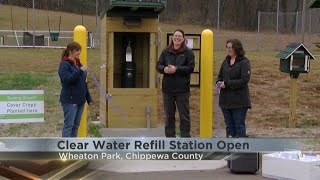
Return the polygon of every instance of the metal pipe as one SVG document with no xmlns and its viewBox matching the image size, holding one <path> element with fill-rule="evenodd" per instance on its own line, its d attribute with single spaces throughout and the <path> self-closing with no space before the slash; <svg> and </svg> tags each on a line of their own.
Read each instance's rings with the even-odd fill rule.
<svg viewBox="0 0 320 180">
<path fill-rule="evenodd" d="M 218 16 L 217 23 L 217 29 L 219 32 L 220 28 L 220 0 L 218 0 L 218 8 L 217 12 Z"/>
<path fill-rule="evenodd" d="M 303 4 L 302 19 L 301 29 L 302 33 L 302 41 L 300 42 L 304 43 L 304 39 L 305 27 L 305 21 L 306 7 L 306 0 L 303 0 Z"/>
<path fill-rule="evenodd" d="M 257 49 L 260 50 L 260 17 L 261 13 L 262 12 L 258 11 L 258 22 L 257 37 Z"/>
<path fill-rule="evenodd" d="M 32 18 L 33 18 L 32 22 L 33 26 L 32 24 L 33 28 L 32 26 L 33 30 L 33 47 L 35 47 L 35 10 L 34 12 L 35 8 L 35 4 L 34 0 L 33 1 L 33 5 Z"/>
<path fill-rule="evenodd" d="M 276 29 L 276 50 L 278 50 L 279 38 L 279 13 L 280 9 L 279 8 L 280 4 L 280 0 L 278 0 L 277 3 L 277 15 L 276 24 L 277 22 Z"/>
<path fill-rule="evenodd" d="M 296 37 L 298 37 L 298 15 L 299 15 L 297 10 L 296 15 Z"/>
</svg>

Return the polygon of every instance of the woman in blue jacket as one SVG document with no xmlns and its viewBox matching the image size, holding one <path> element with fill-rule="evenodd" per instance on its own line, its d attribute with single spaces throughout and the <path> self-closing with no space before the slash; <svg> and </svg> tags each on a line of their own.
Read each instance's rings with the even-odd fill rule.
<svg viewBox="0 0 320 180">
<path fill-rule="evenodd" d="M 86 81 L 87 72 L 87 66 L 83 66 L 80 62 L 79 57 L 81 53 L 81 45 L 76 42 L 72 42 L 67 45 L 67 48 L 63 51 L 62 55 L 62 59 L 59 66 L 59 74 L 62 86 L 60 97 L 60 101 L 63 109 L 64 115 L 64 125 L 62 131 L 62 137 L 77 137 L 80 122 L 86 100 L 90 104 L 92 104 L 92 99 L 90 95 Z"/>
</svg>

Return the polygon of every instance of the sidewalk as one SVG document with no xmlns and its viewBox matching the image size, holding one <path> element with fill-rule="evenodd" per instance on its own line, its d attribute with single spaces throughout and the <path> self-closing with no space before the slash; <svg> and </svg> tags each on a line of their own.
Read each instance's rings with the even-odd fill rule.
<svg viewBox="0 0 320 180">
<path fill-rule="evenodd" d="M 114 180 L 197 180 L 195 179 L 204 180 L 268 180 L 268 178 L 265 178 L 261 177 L 261 171 L 260 171 L 255 175 L 241 175 L 231 174 L 227 168 L 221 168 L 216 170 L 196 171 L 180 171 L 160 172 L 138 173 L 122 173 L 104 172 L 100 171 L 91 175 L 91 176 L 86 177 L 86 179 L 93 180 L 99 179 Z"/>
</svg>

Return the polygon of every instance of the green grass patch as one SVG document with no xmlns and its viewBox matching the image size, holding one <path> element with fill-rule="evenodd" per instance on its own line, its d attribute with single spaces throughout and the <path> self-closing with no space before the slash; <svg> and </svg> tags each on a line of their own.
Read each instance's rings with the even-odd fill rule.
<svg viewBox="0 0 320 180">
<path fill-rule="evenodd" d="M 309 128 L 318 127 L 320 125 L 319 122 L 316 121 L 312 119 L 303 119 L 297 126 L 297 127 L 302 128 Z"/>
<path fill-rule="evenodd" d="M 9 135 L 13 135 L 13 136 L 20 132 L 21 131 L 22 131 L 28 128 L 28 125 L 26 124 L 16 124 L 12 126 L 11 126 L 7 129 L 5 133 Z"/>
<path fill-rule="evenodd" d="M 40 87 L 47 84 L 49 79 L 47 75 L 34 73 L 32 72 L 24 72 L 22 73 L 10 73 L 0 74 L 0 89 L 3 90 L 13 90 L 15 89 L 20 90 L 24 90 L 39 89 L 39 87 Z"/>
<path fill-rule="evenodd" d="M 319 127 L 320 124 L 316 121 L 312 119 L 303 119 L 299 122 L 301 123 L 296 123 L 295 129 L 296 128 L 306 128 L 306 129 L 310 128 Z M 286 128 L 289 128 L 289 124 L 287 120 L 284 124 L 285 129 Z"/>
<path fill-rule="evenodd" d="M 100 132 L 100 128 L 101 130 L 102 126 L 101 124 L 95 124 L 91 122 L 88 124 L 88 132 L 90 137 L 102 137 L 101 133 Z"/>
</svg>

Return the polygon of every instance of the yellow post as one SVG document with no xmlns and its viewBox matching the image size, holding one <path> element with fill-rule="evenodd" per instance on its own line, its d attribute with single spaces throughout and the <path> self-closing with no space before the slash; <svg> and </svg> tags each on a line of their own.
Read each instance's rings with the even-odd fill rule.
<svg viewBox="0 0 320 180">
<path fill-rule="evenodd" d="M 213 44 L 214 40 L 213 37 L 213 33 L 211 30 L 207 29 L 202 32 L 201 39 L 201 66 L 200 64 L 201 71 L 200 78 L 201 76 L 200 83 L 200 137 L 203 138 L 212 138 L 212 120 L 213 88 L 213 52 Z"/>
<path fill-rule="evenodd" d="M 82 51 L 80 57 L 80 61 L 82 65 L 87 65 L 87 32 L 85 27 L 80 25 L 79 25 L 74 28 L 74 41 L 77 42 L 81 45 L 82 49 Z M 87 103 L 85 103 L 84 110 L 81 119 L 80 126 L 78 132 L 78 137 L 87 137 Z"/>
<path fill-rule="evenodd" d="M 290 75 L 290 106 L 289 123 L 289 125 L 288 123 L 289 128 L 294 128 L 296 125 L 296 114 L 297 98 L 297 77 L 293 77 L 293 75 Z"/>
</svg>

